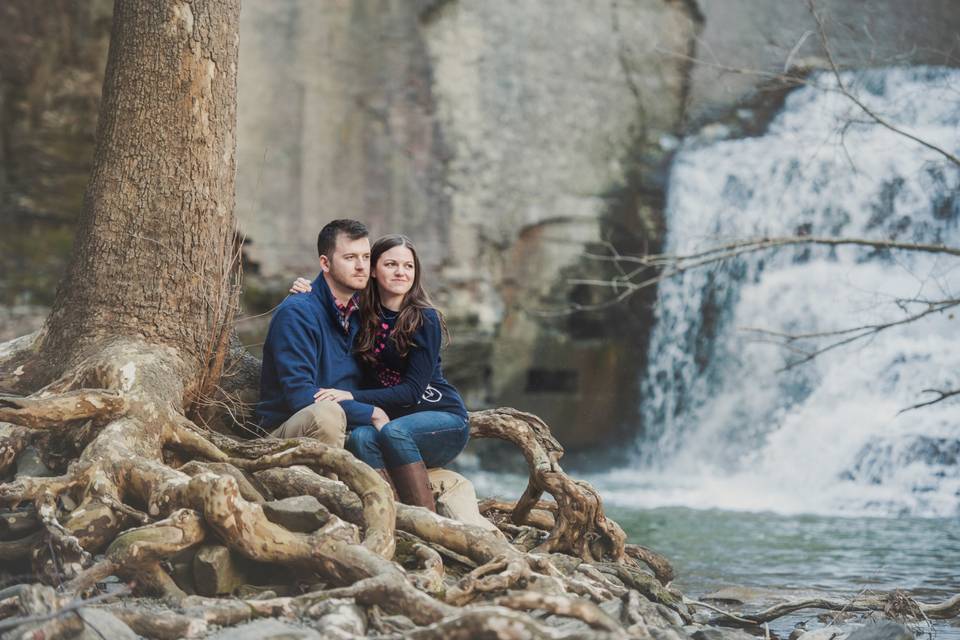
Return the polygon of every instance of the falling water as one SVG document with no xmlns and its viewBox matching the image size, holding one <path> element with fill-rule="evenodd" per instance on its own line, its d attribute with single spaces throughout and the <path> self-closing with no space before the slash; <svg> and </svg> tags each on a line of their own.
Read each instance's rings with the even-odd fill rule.
<svg viewBox="0 0 960 640">
<path fill-rule="evenodd" d="M 686 273 L 661 284 L 647 372 L 641 388 L 643 427 L 635 465 L 594 478 L 610 502 L 629 507 L 681 506 L 794 513 L 953 516 L 960 512 L 960 402 L 956 399 L 909 411 L 901 410 L 936 396 L 923 390 L 960 388 L 959 306 L 831 350 L 802 365 L 792 366 L 825 341 L 801 340 L 785 349 L 771 332 L 793 335 L 826 332 L 896 321 L 929 308 L 926 301 L 960 298 L 960 257 L 865 248 L 804 246 L 754 253 Z M 837 91 L 832 77 L 823 74 L 789 96 L 781 113 L 762 137 L 706 143 L 690 142 L 676 157 L 669 188 L 667 252 L 684 255 L 737 239 L 765 236 L 843 236 L 960 246 L 960 170 L 941 154 L 869 120 L 861 109 Z M 960 152 L 960 72 L 938 68 L 871 70 L 843 77 L 865 104 L 892 125 L 955 153 Z"/>
</svg>

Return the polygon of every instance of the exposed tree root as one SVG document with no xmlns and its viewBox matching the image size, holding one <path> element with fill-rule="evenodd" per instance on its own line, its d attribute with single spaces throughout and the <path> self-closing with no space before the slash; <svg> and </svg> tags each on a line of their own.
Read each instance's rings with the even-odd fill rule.
<svg viewBox="0 0 960 640">
<path fill-rule="evenodd" d="M 601 499 L 589 485 L 569 479 L 557 462 L 563 453 L 542 420 L 508 408 L 471 414 L 473 435 L 500 438 L 520 446 L 530 466 L 529 486 L 517 503 L 486 501 L 484 508 L 514 540 L 414 507 L 396 503 L 380 476 L 346 452 L 309 439 L 244 441 L 199 427 L 185 417 L 185 407 L 169 399 L 190 397 L 182 384 L 184 365 L 171 350 L 115 340 L 35 394 L 0 399 L 0 472 L 9 478 L 18 456 L 30 445 L 43 449 L 54 432 L 69 445 L 51 459 L 59 476 L 14 478 L 0 484 L 0 507 L 28 519 L 7 533 L 0 526 L 0 559 L 19 563 L 32 556 L 36 573 L 54 583 L 65 579 L 64 592 L 49 601 L 46 614 L 33 614 L 34 607 L 0 599 L 0 617 L 30 633 L 69 634 L 77 631 L 78 617 L 54 614 L 79 605 L 72 595 L 93 592 L 111 575 L 128 582 L 136 594 L 163 597 L 171 609 L 160 614 L 137 605 L 109 606 L 113 615 L 147 638 L 200 637 L 214 626 L 230 626 L 262 617 L 322 617 L 344 624 L 331 637 L 351 637 L 369 632 L 418 638 L 499 637 L 557 638 L 566 636 L 533 616 L 569 617 L 595 637 L 647 636 L 651 619 L 679 625 L 691 619 L 680 595 L 665 585 L 674 577 L 669 561 L 646 548 L 626 544 L 622 529 L 604 516 Z M 288 566 L 287 580 L 299 575 L 320 582 L 310 593 L 260 599 L 213 599 L 187 595 L 169 563 L 204 542 L 222 545 L 258 567 Z M 311 495 L 331 512 L 306 533 L 291 530 L 266 518 L 264 505 L 272 499 Z M 917 605 L 929 617 L 956 615 L 960 600 L 939 606 Z M 619 600 L 619 620 L 600 607 Z M 760 612 L 770 620 L 787 610 Z M 399 540 L 402 565 L 392 560 Z M 539 500 L 546 491 L 556 502 Z M 338 482 L 320 474 L 337 474 Z"/>
<path fill-rule="evenodd" d="M 326 478 L 303 466 L 293 466 L 286 468 L 277 468 L 261 470 L 253 473 L 257 480 L 278 499 L 300 495 L 309 495 L 314 497 L 332 513 L 345 520 L 358 525 L 363 524 L 363 506 L 359 498 L 343 483 Z"/>
<path fill-rule="evenodd" d="M 125 399 L 119 392 L 110 390 L 81 389 L 62 393 L 52 394 L 46 391 L 27 397 L 19 397 L 6 395 L 0 396 L 0 421 L 10 422 L 37 429 L 48 429 L 60 427 L 72 422 L 89 419 L 94 419 L 104 423 L 125 413 L 127 407 Z"/>
<path fill-rule="evenodd" d="M 534 592 L 510 593 L 492 600 L 494 604 L 512 609 L 526 611 L 539 609 L 555 615 L 575 618 L 584 622 L 592 628 L 613 632 L 624 632 L 621 625 L 596 605 L 591 602 L 562 595 L 552 595 Z"/>
<path fill-rule="evenodd" d="M 552 436 L 546 424 L 536 416 L 508 408 L 471 413 L 471 436 L 503 439 L 517 445 L 524 454 L 530 469 L 530 479 L 525 492 L 517 502 L 512 514 L 514 524 L 524 523 L 544 492 L 550 493 L 556 500 L 555 524 L 548 537 L 535 551 L 568 553 L 589 561 L 601 561 L 605 559 L 620 561 L 624 558 L 626 537 L 619 525 L 604 516 L 601 497 L 589 484 L 572 480 L 563 471 L 558 462 L 564 450 Z"/>
<path fill-rule="evenodd" d="M 529 509 L 523 521 L 517 524 L 532 526 L 549 532 L 553 530 L 556 525 L 555 513 L 557 504 L 540 500 L 534 508 Z M 502 515 L 513 521 L 513 515 L 517 503 L 490 498 L 480 502 L 478 508 L 484 516 L 495 521 L 499 521 Z"/>
</svg>

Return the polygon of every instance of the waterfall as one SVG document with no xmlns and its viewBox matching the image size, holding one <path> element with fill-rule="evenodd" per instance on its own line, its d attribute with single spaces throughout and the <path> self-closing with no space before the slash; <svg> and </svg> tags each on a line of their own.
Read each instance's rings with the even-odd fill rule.
<svg viewBox="0 0 960 640">
<path fill-rule="evenodd" d="M 960 257 L 851 247 L 803 246 L 746 255 L 667 280 L 660 287 L 648 369 L 641 384 L 643 426 L 634 465 L 593 478 L 609 501 L 627 506 L 678 505 L 798 513 L 951 516 L 960 513 L 960 398 L 901 413 L 903 409 L 933 397 L 922 390 L 960 388 L 960 307 L 883 331 L 875 337 L 828 351 L 804 365 L 787 367 L 802 355 L 766 340 L 755 328 L 791 334 L 809 334 L 897 320 L 928 308 L 923 301 L 960 297 Z M 764 136 L 715 142 L 689 141 L 676 156 L 669 185 L 666 252 L 684 255 L 736 239 L 782 235 L 843 236 L 960 246 L 960 171 L 940 154 L 871 121 L 853 102 L 839 93 L 830 74 L 820 74 L 791 94 Z M 955 153 L 960 152 L 960 71 L 916 67 L 853 72 L 842 77 L 868 107 L 893 125 Z M 810 349 L 809 339 L 795 346 Z"/>
</svg>

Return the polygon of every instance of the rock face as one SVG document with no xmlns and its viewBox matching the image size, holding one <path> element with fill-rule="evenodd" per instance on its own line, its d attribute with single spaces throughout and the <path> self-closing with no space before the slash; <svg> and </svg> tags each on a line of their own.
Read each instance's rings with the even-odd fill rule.
<svg viewBox="0 0 960 640">
<path fill-rule="evenodd" d="M 44 316 L 31 312 L 29 303 L 50 304 L 72 244 L 73 226 L 79 212 L 92 158 L 98 107 L 108 44 L 112 1 L 100 0 L 78 3 L 53 3 L 30 0 L 11 0 L 0 3 L 0 305 L 16 305 L 9 311 L 0 312 L 0 336 L 9 340 L 13 331 L 31 331 L 35 326 L 25 326 L 24 319 L 36 324 Z"/>
<path fill-rule="evenodd" d="M 400 231 L 413 237 L 423 255 L 427 284 L 449 316 L 456 338 L 446 358 L 448 373 L 473 407 L 507 403 L 543 415 L 563 443 L 575 447 L 609 443 L 619 425 L 636 429 L 635 385 L 644 362 L 653 291 L 615 307 L 569 315 L 545 313 L 604 301 L 612 291 L 569 281 L 613 277 L 610 265 L 584 254 L 656 251 L 660 243 L 671 152 L 684 134 L 728 115 L 789 65 L 820 66 L 825 61 L 815 23 L 803 3 L 758 3 L 748 0 L 523 0 L 507 3 L 454 0 L 280 0 L 244 3 L 239 90 L 237 212 L 244 235 L 248 295 L 272 307 L 293 274 L 314 275 L 316 231 L 334 216 L 366 219 L 375 235 Z M 109 1 L 74 3 L 64 14 L 38 10 L 33 2 L 14 0 L 4 4 L 0 43 L 0 223 L 19 248 L 1 251 L 4 267 L 0 303 L 31 302 L 13 292 L 51 293 L 67 253 L 70 220 L 79 209 L 108 37 Z M 960 19 L 950 0 L 931 0 L 917 7 L 893 0 L 819 0 L 831 49 L 840 65 L 952 64 L 949 53 Z"/>
</svg>

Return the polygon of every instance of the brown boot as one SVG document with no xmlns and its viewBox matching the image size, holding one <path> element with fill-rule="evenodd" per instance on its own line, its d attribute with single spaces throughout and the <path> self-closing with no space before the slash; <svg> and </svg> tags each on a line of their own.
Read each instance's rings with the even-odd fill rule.
<svg viewBox="0 0 960 640">
<path fill-rule="evenodd" d="M 436 513 L 436 507 L 432 490 L 425 465 L 421 460 L 413 463 L 391 468 L 389 472 L 394 481 L 400 501 L 409 505 L 425 507 Z"/>
<path fill-rule="evenodd" d="M 382 468 L 374 469 L 383 479 L 387 483 L 391 490 L 395 501 L 399 499 L 397 494 L 397 490 L 389 473 L 386 469 Z"/>
</svg>

